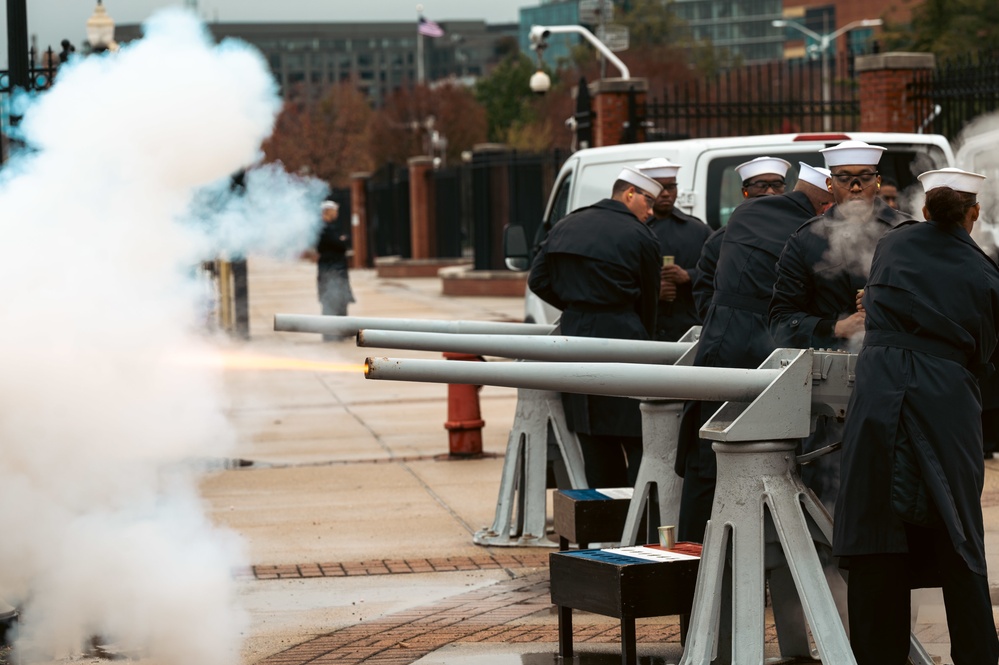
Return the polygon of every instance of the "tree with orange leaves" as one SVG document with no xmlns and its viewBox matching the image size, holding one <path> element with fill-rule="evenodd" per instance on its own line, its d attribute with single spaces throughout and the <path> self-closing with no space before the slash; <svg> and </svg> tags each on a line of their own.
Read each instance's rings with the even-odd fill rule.
<svg viewBox="0 0 999 665">
<path fill-rule="evenodd" d="M 263 145 L 266 162 L 280 161 L 289 172 L 307 174 L 324 180 L 334 187 L 347 187 L 352 172 L 371 170 L 374 165 L 369 148 L 373 112 L 365 96 L 349 84 L 344 83 L 331 88 L 319 102 L 310 105 L 302 102 L 288 102 L 277 119 L 273 134 Z"/>
<path fill-rule="evenodd" d="M 429 86 L 417 86 L 411 89 L 401 89 L 392 94 L 374 118 L 371 137 L 371 155 L 377 165 L 389 162 L 404 164 L 409 157 L 420 155 L 434 155 L 447 162 L 458 163 L 462 152 L 486 140 L 486 112 L 467 88 L 450 82 L 445 82 Z"/>
</svg>

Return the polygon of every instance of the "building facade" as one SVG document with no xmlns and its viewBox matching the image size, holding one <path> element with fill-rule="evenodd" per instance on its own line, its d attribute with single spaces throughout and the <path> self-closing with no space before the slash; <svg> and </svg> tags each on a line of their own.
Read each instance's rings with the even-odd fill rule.
<svg viewBox="0 0 999 665">
<path fill-rule="evenodd" d="M 783 0 L 784 9 L 782 18 L 799 23 L 810 30 L 821 35 L 830 34 L 852 23 L 866 19 L 882 19 L 897 24 L 908 24 L 911 20 L 911 8 L 921 3 L 916 0 L 907 0 L 880 5 L 864 0 Z M 830 54 L 835 61 L 846 54 L 855 55 L 869 54 L 878 51 L 879 27 L 859 27 L 847 31 L 835 40 L 835 44 L 830 46 Z M 788 28 L 784 34 L 785 39 L 784 58 L 797 59 L 817 56 L 815 52 L 817 45 L 814 39 L 793 28 Z"/>
<path fill-rule="evenodd" d="M 349 81 L 369 97 L 373 105 L 379 106 L 396 90 L 413 86 L 418 78 L 419 38 L 415 21 L 405 22 L 337 23 L 211 23 L 207 26 L 215 39 L 236 38 L 256 46 L 265 56 L 285 98 L 319 99 L 331 85 Z M 439 21 L 445 33 L 441 38 L 422 37 L 425 77 L 427 84 L 450 78 L 470 82 L 488 73 L 507 51 L 516 48 L 517 24 L 489 25 L 482 21 Z M 137 25 L 122 25 L 115 29 L 119 43 L 141 37 L 141 28 Z"/>
<path fill-rule="evenodd" d="M 772 21 L 782 17 L 784 2 L 780 0 L 673 0 L 668 6 L 687 24 L 690 39 L 699 42 L 709 41 L 715 49 L 723 50 L 733 57 L 740 59 L 745 63 L 763 62 L 778 59 L 783 55 L 784 38 L 782 32 L 772 26 Z"/>
</svg>

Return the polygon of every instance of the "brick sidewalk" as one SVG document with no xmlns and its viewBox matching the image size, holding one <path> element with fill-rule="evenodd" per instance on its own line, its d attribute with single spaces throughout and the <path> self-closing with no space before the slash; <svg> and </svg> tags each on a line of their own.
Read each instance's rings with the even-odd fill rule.
<svg viewBox="0 0 999 665">
<path fill-rule="evenodd" d="M 257 565 L 248 570 L 239 572 L 238 577 L 251 576 L 257 580 L 278 579 L 295 579 L 329 577 L 362 576 L 453 571 L 466 571 L 490 569 L 518 569 L 548 567 L 548 552 L 484 555 L 468 557 L 450 557 L 419 559 L 394 559 L 348 562 L 311 563 L 291 565 Z"/>
<path fill-rule="evenodd" d="M 532 570 L 516 578 L 427 605 L 359 624 L 318 637 L 259 661 L 260 665 L 353 665 L 362 663 L 373 665 L 407 665 L 449 644 L 458 643 L 557 643 L 557 623 L 551 603 L 547 570 Z M 574 643 L 620 643 L 619 623 L 614 619 L 584 615 L 597 621 L 580 621 L 574 631 Z M 678 643 L 680 628 L 676 617 L 644 620 L 635 627 L 639 644 Z M 768 642 L 776 638 L 768 630 Z"/>
</svg>

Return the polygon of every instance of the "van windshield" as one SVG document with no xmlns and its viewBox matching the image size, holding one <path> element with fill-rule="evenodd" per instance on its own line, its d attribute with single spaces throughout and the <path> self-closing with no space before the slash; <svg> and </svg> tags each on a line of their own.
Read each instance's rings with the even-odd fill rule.
<svg viewBox="0 0 999 665">
<path fill-rule="evenodd" d="M 879 163 L 878 170 L 884 180 L 891 179 L 897 183 L 903 208 L 907 199 L 906 191 L 922 191 L 915 177 L 925 171 L 947 166 L 947 157 L 939 147 L 931 145 L 893 144 L 883 143 L 888 149 Z M 743 200 L 741 180 L 734 168 L 751 157 L 743 156 L 718 157 L 710 160 L 708 171 L 705 221 L 714 229 L 726 224 L 733 211 Z M 818 167 L 825 166 L 817 148 L 810 152 L 767 153 L 768 156 L 785 159 L 792 164 L 786 176 L 787 186 L 785 191 L 791 191 L 797 182 L 798 163 L 803 162 Z M 904 210 L 911 214 L 913 210 Z"/>
</svg>

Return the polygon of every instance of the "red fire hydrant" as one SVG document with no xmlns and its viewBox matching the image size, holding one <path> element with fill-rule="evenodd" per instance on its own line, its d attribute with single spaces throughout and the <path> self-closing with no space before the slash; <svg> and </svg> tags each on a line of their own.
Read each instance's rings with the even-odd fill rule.
<svg viewBox="0 0 999 665">
<path fill-rule="evenodd" d="M 482 455 L 482 428 L 485 424 L 481 417 L 479 398 L 478 394 L 483 386 L 463 384 L 448 384 L 448 418 L 444 425 L 449 432 L 449 457 L 473 457 Z M 483 357 L 465 353 L 443 352 L 444 358 L 450 360 L 475 361 L 484 361 Z"/>
</svg>

